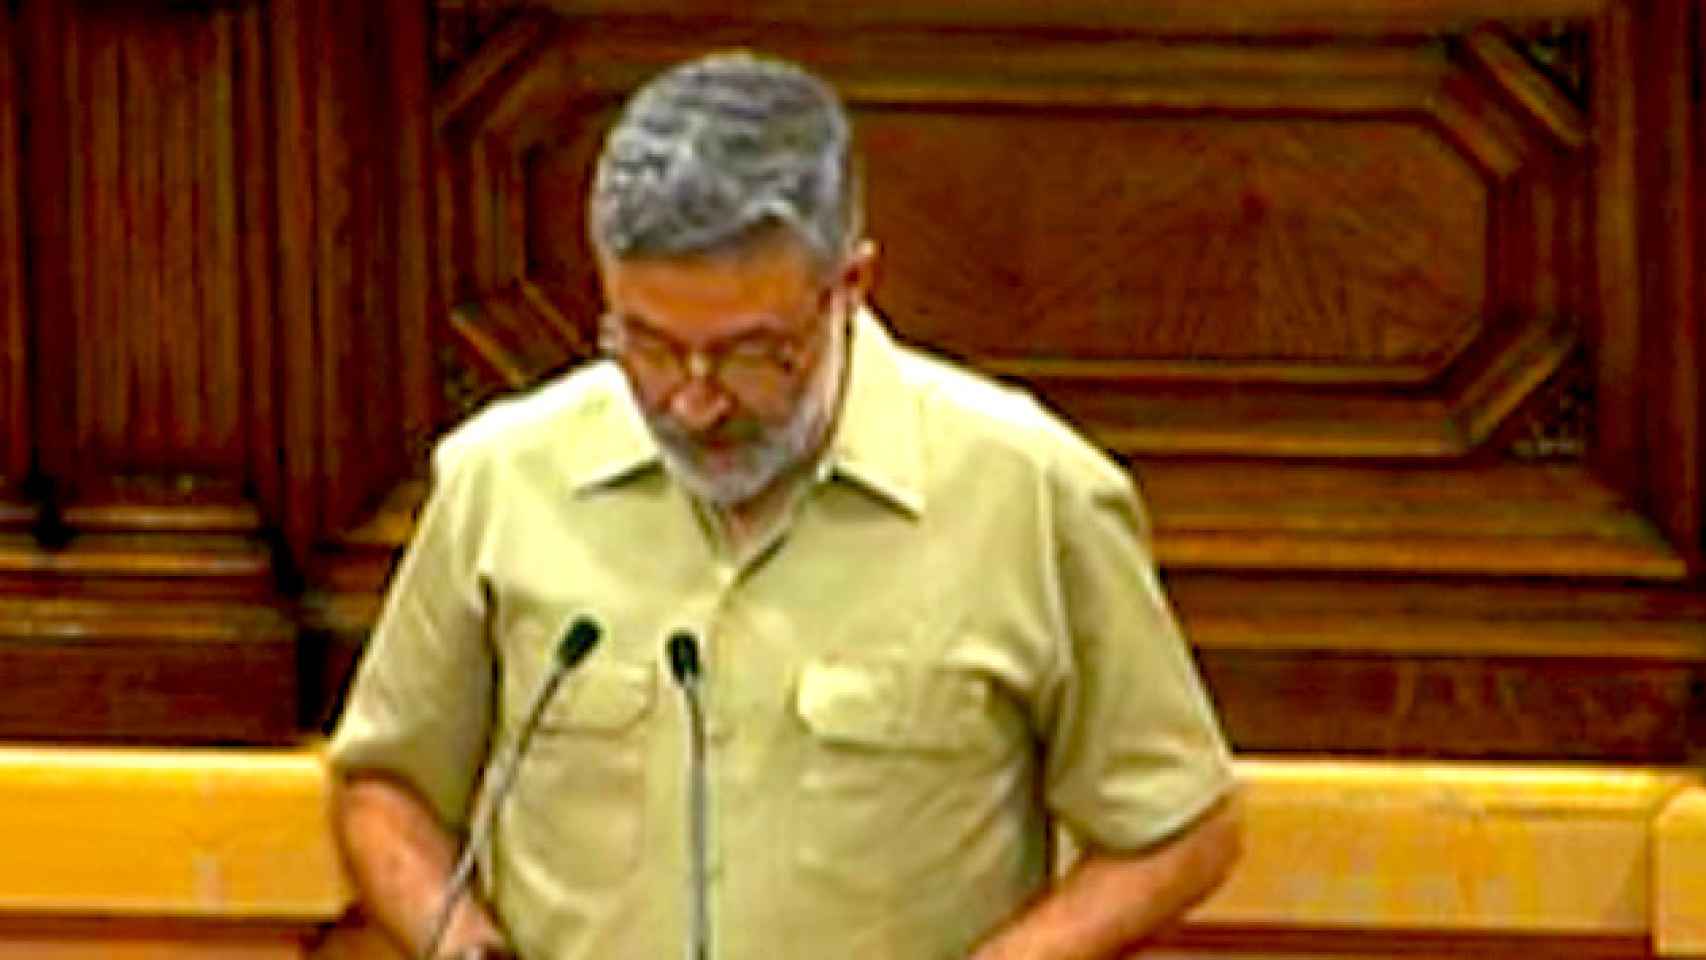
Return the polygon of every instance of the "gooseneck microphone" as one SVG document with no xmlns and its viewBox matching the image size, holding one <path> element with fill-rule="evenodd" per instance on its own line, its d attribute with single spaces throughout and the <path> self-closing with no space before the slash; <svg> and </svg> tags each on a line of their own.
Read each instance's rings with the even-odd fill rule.
<svg viewBox="0 0 1706 960">
<path fill-rule="evenodd" d="M 535 692 L 513 747 L 502 764 L 491 768 L 496 777 L 472 820 L 468 839 L 449 879 L 433 916 L 428 937 L 416 960 L 435 960 L 439 946 L 447 930 L 456 905 L 466 892 L 477 857 L 488 843 L 497 811 L 513 785 L 523 757 L 547 705 L 568 674 L 581 663 L 601 639 L 602 630 L 592 618 L 579 617 L 572 624 L 557 647 L 555 662 Z"/>
<path fill-rule="evenodd" d="M 698 642 L 692 633 L 681 629 L 669 637 L 667 648 L 670 669 L 683 693 L 688 719 L 688 783 L 686 816 L 688 825 L 687 849 L 689 865 L 689 940 L 687 948 L 687 960 L 709 960 L 710 924 L 708 909 L 707 844 L 707 781 L 705 759 L 705 729 L 703 705 L 700 692 L 701 668 Z"/>
</svg>

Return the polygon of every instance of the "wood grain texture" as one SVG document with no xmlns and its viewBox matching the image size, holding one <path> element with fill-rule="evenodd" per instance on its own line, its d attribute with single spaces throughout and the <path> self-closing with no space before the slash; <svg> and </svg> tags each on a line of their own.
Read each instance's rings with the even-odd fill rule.
<svg viewBox="0 0 1706 960">
<path fill-rule="evenodd" d="M 1158 557 L 1165 566 L 1184 569 L 1333 570 L 1351 572 L 1419 572 L 1498 576 L 1598 577 L 1676 581 L 1687 577 L 1686 564 L 1645 516 L 1583 470 L 1569 466 L 1503 467 L 1407 474 L 1379 469 L 1248 463 L 1231 468 L 1223 464 L 1152 463 L 1141 467 L 1144 488 L 1157 517 Z"/>
<path fill-rule="evenodd" d="M 295 644 L 290 623 L 263 607 L 184 599 L 169 606 L 109 599 L 28 601 L 9 598 L 0 602 L 6 616 L 0 634 L 0 675 L 6 676 L 10 693 L 0 705 L 0 733 L 13 738 L 147 742 L 283 742 L 296 730 Z M 10 579 L 10 570 L 0 570 L 0 578 Z"/>
<path fill-rule="evenodd" d="M 1593 56 L 1596 67 L 1592 110 L 1599 148 L 1594 169 L 1595 223 L 1595 325 L 1591 341 L 1597 359 L 1595 451 L 1592 458 L 1600 470 L 1626 489 L 1639 489 L 1647 479 L 1642 464 L 1640 332 L 1644 306 L 1640 280 L 1638 199 L 1640 194 L 1635 154 L 1637 140 L 1635 100 L 1638 74 L 1632 12 L 1619 4 L 1594 23 Z"/>
<path fill-rule="evenodd" d="M 321 4 L 305 3 L 269 6 L 268 35 L 276 85 L 273 91 L 277 206 L 274 224 L 277 240 L 276 307 L 281 384 L 297 384 L 281 406 L 280 436 L 286 501 L 281 523 L 286 540 L 300 556 L 315 538 L 322 518 L 321 453 L 321 402 L 313 372 L 317 369 L 315 255 L 315 99 L 313 95 L 315 22 Z"/>
<path fill-rule="evenodd" d="M 441 413 L 434 368 L 435 318 L 446 316 L 447 306 L 433 288 L 434 230 L 430 80 L 427 59 L 420 54 L 429 47 L 429 6 L 414 0 L 392 0 L 386 8 L 391 40 L 387 74 L 396 85 L 392 97 L 380 99 L 395 124 L 392 138 L 396 146 L 394 243 L 393 271 L 386 288 L 395 291 L 389 307 L 396 320 L 401 427 L 405 433 L 404 452 L 408 460 L 421 463 Z"/>
<path fill-rule="evenodd" d="M 1002 359 L 1168 360 L 1200 364 L 1391 365 L 1441 370 L 1476 333 L 1475 318 L 1483 298 L 1486 225 L 1481 182 L 1448 147 L 1422 129 L 1398 123 L 1014 118 L 933 114 L 926 117 L 865 113 L 860 125 L 870 156 L 871 228 L 903 267 L 882 290 L 882 300 L 908 334 L 966 356 Z"/>
<path fill-rule="evenodd" d="M 349 124 L 360 116 L 349 80 L 354 67 L 349 57 L 351 13 L 357 8 L 330 0 L 310 0 L 305 4 L 304 33 L 309 96 L 313 99 L 314 229 L 311 241 L 315 259 L 313 280 L 316 299 L 313 347 L 307 368 L 293 369 L 288 378 L 316 389 L 317 431 L 320 441 L 314 481 L 326 524 L 339 506 L 340 478 L 354 474 L 358 467 L 346 438 L 359 434 L 360 410 L 350 409 L 345 392 L 359 388 L 359 381 L 351 382 L 353 363 L 348 332 L 359 320 L 356 316 L 357 271 L 365 267 L 357 255 L 365 225 L 354 209 L 361 189 Z"/>
<path fill-rule="evenodd" d="M 79 452 L 77 482 L 103 471 L 243 473 L 237 433 L 245 382 L 236 343 L 239 319 L 234 308 L 236 221 L 232 215 L 237 171 L 229 144 L 231 57 L 211 18 L 182 12 L 140 18 L 112 8 L 79 9 L 65 67 L 73 139 L 66 200 L 72 256 L 72 340 L 62 346 L 74 350 L 74 441 Z"/>
<path fill-rule="evenodd" d="M 221 11 L 211 14 L 197 34 L 195 72 L 200 77 L 198 130 L 199 148 L 197 183 L 202 244 L 197 253 L 198 270 L 192 280 L 208 330 L 202 342 L 202 364 L 216 375 L 204 379 L 207 425 L 204 444 L 213 460 L 237 472 L 246 467 L 243 430 L 256 419 L 250 414 L 252 398 L 264 388 L 251 382 L 259 355 L 243 348 L 248 323 L 241 306 L 243 275 L 240 265 L 241 225 L 238 215 L 238 190 L 244 171 L 238 166 L 236 136 L 238 121 L 236 93 L 238 62 L 235 13 Z"/>
<path fill-rule="evenodd" d="M 1591 659 L 1563 661 L 1498 658 L 1442 658 L 1207 651 L 1201 655 L 1202 668 L 1232 742 L 1245 751 L 1365 753 L 1374 755 L 1520 759 L 1616 758 L 1628 762 L 1681 763 L 1691 760 L 1690 715 L 1700 708 L 1694 693 L 1703 678 L 1698 666 Z"/>
<path fill-rule="evenodd" d="M 1706 320 L 1700 308 L 1704 248 L 1697 211 L 1703 185 L 1696 119 L 1702 111 L 1701 61 L 1706 51 L 1674 39 L 1696 35 L 1701 4 L 1687 0 L 1668 0 L 1656 7 L 1642 39 L 1644 74 L 1657 80 L 1641 85 L 1641 127 L 1655 134 L 1643 139 L 1640 160 L 1643 180 L 1654 187 L 1643 195 L 1643 283 L 1651 298 L 1641 364 L 1652 400 L 1642 433 L 1656 521 L 1702 569 L 1702 531 L 1706 529 L 1706 496 L 1701 495 L 1706 442 L 1702 413 L 1706 411 L 1706 392 L 1702 386 Z"/>
<path fill-rule="evenodd" d="M 27 276 L 23 238 L 24 202 L 21 175 L 23 162 L 18 113 L 22 102 L 19 54 L 22 32 L 9 5 L 0 5 L 0 438 L 0 483 L 15 483 L 29 471 L 32 451 L 32 419 L 28 325 Z"/>
</svg>

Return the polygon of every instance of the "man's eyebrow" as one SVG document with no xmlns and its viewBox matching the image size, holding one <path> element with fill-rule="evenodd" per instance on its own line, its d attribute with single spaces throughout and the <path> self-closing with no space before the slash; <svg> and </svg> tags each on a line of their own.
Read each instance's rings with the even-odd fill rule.
<svg viewBox="0 0 1706 960">
<path fill-rule="evenodd" d="M 773 318 L 766 317 L 752 329 L 710 341 L 709 346 L 724 347 L 743 342 L 788 336 L 788 331 Z M 612 310 L 611 315 L 624 325 L 633 327 L 637 333 L 674 345 L 684 345 L 679 340 L 636 315 Z"/>
</svg>

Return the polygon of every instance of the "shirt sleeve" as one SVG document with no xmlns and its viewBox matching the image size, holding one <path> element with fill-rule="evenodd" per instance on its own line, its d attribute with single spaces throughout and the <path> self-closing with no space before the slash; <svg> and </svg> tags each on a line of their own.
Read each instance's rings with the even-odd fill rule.
<svg viewBox="0 0 1706 960">
<path fill-rule="evenodd" d="M 477 775 L 484 763 L 491 723 L 493 660 L 486 627 L 487 602 L 477 572 L 479 529 L 469 470 L 450 467 L 442 446 L 435 461 L 435 486 L 421 513 L 415 533 L 398 567 L 349 692 L 346 705 L 327 752 L 334 772 L 375 771 L 394 775 L 416 788 L 446 825 L 464 823 Z"/>
<path fill-rule="evenodd" d="M 1230 754 L 1184 638 L 1163 593 L 1149 549 L 1145 515 L 1133 485 L 1123 471 L 1098 457 L 1089 469 L 1056 479 L 1056 560 L 1066 635 L 1041 719 L 1046 747 L 1045 790 L 1051 813 L 1076 839 L 1112 850 L 1136 850 L 1161 842 L 1191 823 L 1231 789 L 1234 779 Z"/>
</svg>

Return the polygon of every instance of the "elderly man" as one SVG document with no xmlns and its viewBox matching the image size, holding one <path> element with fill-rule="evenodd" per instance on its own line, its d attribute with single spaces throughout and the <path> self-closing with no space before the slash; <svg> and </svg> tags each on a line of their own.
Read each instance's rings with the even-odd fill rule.
<svg viewBox="0 0 1706 960">
<path fill-rule="evenodd" d="M 1025 396 L 896 344 L 867 304 L 877 250 L 864 236 L 848 120 L 831 90 L 795 66 L 743 54 L 721 54 L 672 69 L 638 92 L 608 136 L 592 183 L 589 224 L 607 308 L 600 330 L 609 358 L 486 410 L 447 437 L 434 456 L 434 489 L 395 581 L 332 745 L 338 834 L 368 910 L 401 944 L 447 957 L 656 958 L 694 952 L 739 960 L 1114 958 L 1215 888 L 1237 854 L 1229 755 L 1152 568 L 1141 507 L 1125 473 Z M 446 897 L 460 836 L 483 803 L 495 817 L 472 892 Z M 602 638 L 556 691 L 539 694 L 561 637 L 576 620 L 598 623 Z M 687 636 L 702 660 L 692 699 L 672 681 L 666 637 Z M 1052 863 L 1052 826 L 1072 834 L 1083 854 L 1065 871 Z M 513 756 L 526 727 L 535 727 L 512 775 L 482 775 L 491 757 Z"/>
</svg>

